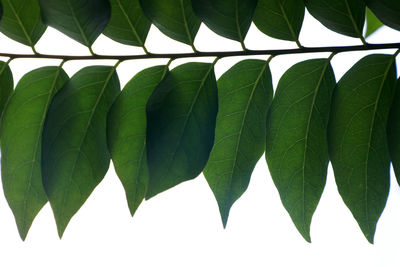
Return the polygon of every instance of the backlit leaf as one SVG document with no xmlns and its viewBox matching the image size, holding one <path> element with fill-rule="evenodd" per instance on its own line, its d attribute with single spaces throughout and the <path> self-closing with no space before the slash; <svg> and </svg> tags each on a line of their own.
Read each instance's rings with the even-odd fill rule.
<svg viewBox="0 0 400 267">
<path fill-rule="evenodd" d="M 167 66 L 156 66 L 145 70 L 135 76 L 132 80 L 127 83 L 122 92 L 115 101 L 108 115 L 108 143 L 115 170 L 121 181 L 125 189 L 130 211 L 133 217 L 136 210 L 144 198 L 147 190 L 149 176 L 148 172 L 146 146 L 146 130 L 147 126 L 146 109 L 146 104 L 152 93 L 167 71 Z"/>
<path fill-rule="evenodd" d="M 365 37 L 367 37 L 374 33 L 375 32 L 381 27 L 383 26 L 382 22 L 373 14 L 371 10 L 367 8 L 366 13 L 366 30 Z"/>
<path fill-rule="evenodd" d="M 113 101 L 120 91 L 118 78 L 114 67 L 104 66 L 94 66 L 84 68 L 74 75 L 71 79 L 59 92 L 55 97 L 48 113 L 43 134 L 43 158 L 42 167 L 44 187 L 54 213 L 60 238 L 61 237 L 70 219 L 81 207 L 97 185 L 101 182 L 109 167 L 110 156 L 107 148 L 106 131 L 106 121 L 107 113 Z"/>
<path fill-rule="evenodd" d="M 47 201 L 47 198 L 42 184 L 41 157 L 42 133 L 47 111 L 55 94 L 64 84 L 68 79 L 67 74 L 59 67 L 45 67 L 31 71 L 25 75 L 19 82 L 7 105 L 7 107 L 4 113 L 1 131 L 2 144 L 1 153 L 1 173 L 4 191 L 7 200 L 14 214 L 21 238 L 25 239 L 29 229 L 35 217 Z"/>
<path fill-rule="evenodd" d="M 311 242 L 310 233 L 311 219 L 320 199 L 325 185 L 329 158 L 328 154 L 327 131 L 332 92 L 336 84 L 334 74 L 329 59 L 314 59 L 299 63 L 290 68 L 282 77 L 278 85 L 275 97 L 271 106 L 267 121 L 266 150 L 266 158 L 271 175 L 280 195 L 282 203 L 290 215 L 294 223 L 299 231 L 307 241 Z"/>
<path fill-rule="evenodd" d="M 357 221 L 361 229 L 369 242 L 373 242 L 376 224 L 385 206 L 389 190 L 390 162 L 386 134 L 386 125 L 390 107 L 393 97 L 396 79 L 396 68 L 394 64 L 394 57 L 390 55 L 383 55 L 374 54 L 365 57 L 353 66 L 340 80 L 334 93 L 328 133 L 329 139 L 329 152 L 339 193 Z"/>
<path fill-rule="evenodd" d="M 366 4 L 379 19 L 381 21 L 386 25 L 393 28 L 393 29 L 400 30 L 400 1 L 396 0 L 365 0 Z"/>
<path fill-rule="evenodd" d="M 358 38 L 362 36 L 363 28 L 365 21 L 365 4 L 363 0 L 323 0 L 325 1 L 317 0 L 305 0 L 305 3 L 309 12 L 313 16 L 318 20 L 326 27 L 336 32 L 349 36 Z"/>
<path fill-rule="evenodd" d="M 155 26 L 157 26 L 164 34 L 173 39 L 193 46 L 194 40 L 200 26 L 200 22 L 195 15 L 191 5 L 190 0 L 140 0 L 142 6 L 145 13 Z"/>
<path fill-rule="evenodd" d="M 394 100 L 392 104 L 389 118 L 388 123 L 388 140 L 390 155 L 393 167 L 398 182 L 400 185 L 400 80 L 397 81 L 397 86 L 395 95 Z"/>
<path fill-rule="evenodd" d="M 143 47 L 151 24 L 145 16 L 142 10 L 140 5 L 139 0 L 110 0 L 111 8 L 111 17 L 106 29 L 105 28 L 104 35 L 116 41 L 124 44 Z"/>
<path fill-rule="evenodd" d="M 99 35 L 105 28 L 110 18 L 111 8 L 108 0 L 39 0 L 44 22 L 48 25 L 53 27 L 71 38 L 88 47 L 92 45 Z"/>
<path fill-rule="evenodd" d="M 257 4 L 257 0 L 191 0 L 195 12 L 202 22 L 204 22 L 211 30 L 224 37 L 238 41 L 243 43 L 251 23 L 254 11 Z"/>
<path fill-rule="evenodd" d="M 37 42 L 46 30 L 46 26 L 42 22 L 40 10 L 39 5 L 37 0 L 2 0 L 3 14 L 1 18 L 0 25 L 0 31 L 7 36 L 12 39 L 26 45 L 33 47 Z"/>
<path fill-rule="evenodd" d="M 215 135 L 215 142 L 209 160 L 203 173 L 217 200 L 224 226 L 226 226 L 230 208 L 233 204 L 246 190 L 250 181 L 250 177 L 257 162 L 264 152 L 265 148 L 265 134 L 266 128 L 265 123 L 268 109 L 271 102 L 273 93 L 271 73 L 267 62 L 259 60 L 246 60 L 238 63 L 224 74 L 218 81 L 219 108 L 218 112 Z"/>
<path fill-rule="evenodd" d="M 253 20 L 258 29 L 269 36 L 280 39 L 292 41 L 298 41 L 299 36 L 304 17 L 305 7 L 303 0 L 259 0 L 255 11 Z"/>
<path fill-rule="evenodd" d="M 146 197 L 147 199 L 180 183 L 197 177 L 201 172 L 206 164 L 213 144 L 216 118 L 218 106 L 217 89 L 213 65 L 208 63 L 189 63 L 179 66 L 172 70 L 154 91 L 147 105 L 147 116 L 148 120 L 147 131 L 147 146 L 149 173 L 149 185 Z"/>
</svg>

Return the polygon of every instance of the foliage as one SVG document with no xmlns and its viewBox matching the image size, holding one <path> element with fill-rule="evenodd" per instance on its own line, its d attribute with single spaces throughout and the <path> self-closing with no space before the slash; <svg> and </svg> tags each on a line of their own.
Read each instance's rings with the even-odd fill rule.
<svg viewBox="0 0 400 267">
<path fill-rule="evenodd" d="M 274 182 L 280 194 L 282 202 L 300 233 L 309 242 L 311 219 L 324 190 L 329 160 L 333 167 L 338 190 L 368 240 L 372 243 L 377 222 L 386 204 L 389 186 L 389 171 L 391 162 L 400 181 L 400 83 L 397 79 L 395 60 L 400 50 L 400 44 L 370 44 L 364 39 L 384 24 L 400 31 L 400 1 L 394 0 L 167 0 L 1 0 L 0 31 L 10 38 L 32 48 L 33 55 L 0 54 L 11 59 L 0 63 L 1 153 L 1 174 L 5 196 L 14 214 L 21 238 L 25 239 L 33 220 L 45 203 L 49 201 L 54 213 L 60 238 L 72 218 L 106 174 L 111 159 L 125 189 L 130 211 L 133 216 L 141 202 L 183 182 L 197 177 L 202 171 L 218 203 L 224 226 L 227 224 L 230 208 L 246 190 L 254 167 L 264 153 Z M 330 30 L 362 40 L 361 46 L 304 48 L 298 40 L 306 10 Z M 116 69 L 123 60 L 139 58 L 169 58 L 170 62 L 176 58 L 214 56 L 213 63 L 187 63 L 170 70 L 168 65 L 154 66 L 138 73 L 121 91 Z M 90 56 L 68 56 L 39 54 L 34 47 L 48 25 L 89 48 Z M 274 96 L 269 64 L 274 56 L 285 54 L 331 51 L 331 57 L 303 61 L 293 66 L 281 77 Z M 241 43 L 243 51 L 198 52 L 193 42 L 202 22 L 218 35 Z M 190 46 L 194 53 L 162 54 L 149 53 L 145 45 L 151 23 L 167 36 Z M 299 48 L 288 50 L 247 50 L 244 41 L 252 21 L 264 35 L 295 42 Z M 330 62 L 336 54 L 345 51 L 367 50 L 397 48 L 394 54 L 373 54 L 360 59 L 337 83 Z M 27 73 L 14 88 L 9 62 L 14 58 L 61 58 L 61 65 L 40 68 Z M 91 47 L 101 33 L 117 42 L 143 48 L 143 55 L 114 56 L 96 55 Z M 63 63 L 75 59 L 116 59 L 116 65 L 86 67 L 70 77 L 63 71 Z M 214 68 L 221 57 L 244 55 L 272 55 L 267 61 L 246 59 L 238 63 L 216 80 Z M 368 28 L 363 36 L 365 21 Z"/>
</svg>

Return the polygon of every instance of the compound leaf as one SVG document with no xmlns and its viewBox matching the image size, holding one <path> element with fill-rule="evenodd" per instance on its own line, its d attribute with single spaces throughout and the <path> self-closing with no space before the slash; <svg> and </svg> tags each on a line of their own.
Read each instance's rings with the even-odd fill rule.
<svg viewBox="0 0 400 267">
<path fill-rule="evenodd" d="M 149 20 L 145 16 L 141 8 L 139 0 L 110 0 L 111 8 L 111 17 L 106 29 L 105 28 L 104 35 L 118 42 L 129 45 L 135 46 L 139 46 L 143 47 L 149 31 L 151 24 Z"/>
<path fill-rule="evenodd" d="M 265 123 L 268 109 L 271 102 L 273 93 L 271 73 L 267 62 L 260 60 L 246 60 L 238 63 L 224 74 L 218 81 L 219 109 L 217 119 L 215 135 L 215 142 L 206 167 L 204 171 L 204 175 L 218 202 L 223 223 L 225 228 L 227 222 L 230 208 L 233 204 L 247 189 L 253 169 L 265 150 L 265 134 L 266 128 Z"/>
<path fill-rule="evenodd" d="M 47 201 L 47 198 L 43 187 L 41 167 L 42 160 L 41 151 L 42 133 L 47 111 L 55 94 L 64 84 L 68 79 L 67 74 L 59 67 L 44 67 L 32 71 L 26 74 L 19 82 L 7 105 L 7 107 L 4 113 L 0 135 L 2 139 L 1 158 L 1 173 L 4 191 L 7 200 L 14 214 L 21 238 L 24 240 L 35 217 Z"/>
<path fill-rule="evenodd" d="M 394 100 L 392 104 L 388 122 L 388 138 L 389 150 L 392 163 L 393 167 L 398 183 L 400 184 L 400 80 L 398 80 Z"/>
<path fill-rule="evenodd" d="M 144 198 L 147 190 L 149 176 L 148 172 L 146 146 L 146 130 L 147 126 L 146 109 L 146 104 L 152 93 L 167 72 L 167 66 L 156 66 L 144 70 L 139 73 L 130 81 L 129 81 L 113 104 L 108 116 L 108 124 L 107 128 L 108 134 L 108 144 L 116 172 L 120 179 L 125 189 L 129 207 L 132 217 Z"/>
<path fill-rule="evenodd" d="M 305 0 L 305 3 L 309 12 L 327 28 L 336 32 L 352 37 L 361 38 L 365 21 L 365 4 L 363 0 L 323 0 L 325 1 L 317 0 Z"/>
<path fill-rule="evenodd" d="M 386 25 L 393 28 L 393 29 L 400 30 L 400 1 L 396 0 L 365 0 L 365 1 L 367 5 L 371 10 L 379 19 L 381 21 Z"/>
<path fill-rule="evenodd" d="M 369 242 L 373 243 L 374 235 L 377 222 L 385 206 L 389 190 L 390 164 L 386 133 L 386 126 L 391 103 L 392 103 L 396 79 L 396 69 L 393 56 L 374 54 L 365 57 L 355 64 L 340 80 L 334 94 L 328 133 L 329 139 L 329 152 L 339 192 L 342 198 L 352 213 Z"/>
<path fill-rule="evenodd" d="M 111 8 L 108 0 L 39 0 L 41 10 L 44 22 L 48 25 L 53 27 L 78 42 L 90 48 L 100 34 L 105 28 L 110 18 Z"/>
<path fill-rule="evenodd" d="M 148 17 L 164 34 L 173 39 L 184 43 L 193 46 L 194 40 L 200 26 L 200 22 L 193 12 L 190 0 L 140 0 L 142 6 L 145 13 Z"/>
<path fill-rule="evenodd" d="M 44 129 L 42 151 L 43 158 L 42 167 L 44 187 L 54 213 L 60 238 L 70 220 L 84 203 L 94 189 L 102 180 L 108 169 L 110 159 L 107 147 L 106 132 L 106 123 L 107 113 L 113 101 L 120 91 L 118 78 L 114 67 L 104 66 L 93 66 L 82 69 L 71 78 L 55 97 L 49 110 Z"/>
<path fill-rule="evenodd" d="M 7 36 L 12 39 L 23 44 L 33 47 L 44 33 L 46 29 L 46 25 L 43 24 L 41 17 L 40 8 L 37 0 L 2 0 L 3 14 L 0 23 L 0 31 Z"/>
<path fill-rule="evenodd" d="M 273 102 L 267 120 L 266 151 L 266 158 L 272 178 L 280 194 L 281 200 L 298 230 L 308 242 L 311 242 L 310 233 L 310 227 L 312 216 L 318 204 L 325 185 L 329 158 L 328 154 L 327 131 L 332 92 L 336 84 L 334 74 L 329 59 L 314 59 L 298 63 L 292 67 L 284 74 L 279 82 Z"/>
<path fill-rule="evenodd" d="M 203 22 L 214 32 L 224 37 L 244 43 L 244 40 L 250 26 L 255 9 L 257 4 L 257 0 L 191 0 L 192 2 L 193 8 L 196 14 L 200 19 Z"/>
<path fill-rule="evenodd" d="M 197 177 L 201 172 L 206 164 L 213 144 L 216 118 L 218 106 L 217 87 L 214 71 L 214 65 L 209 63 L 188 63 L 179 66 L 172 70 L 154 91 L 147 105 L 147 116 L 148 120 L 147 131 L 147 146 L 149 173 L 149 185 L 146 198 L 149 198 L 180 183 Z"/>
<path fill-rule="evenodd" d="M 301 0 L 259 0 L 253 18 L 254 23 L 260 31 L 272 37 L 280 39 L 298 42 L 300 32 L 304 18 L 305 8 L 304 2 Z"/>
</svg>

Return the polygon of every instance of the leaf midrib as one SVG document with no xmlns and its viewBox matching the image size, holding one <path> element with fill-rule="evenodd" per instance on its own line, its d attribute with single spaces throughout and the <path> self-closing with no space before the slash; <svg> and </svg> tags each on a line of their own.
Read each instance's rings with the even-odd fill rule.
<svg viewBox="0 0 400 267">
<path fill-rule="evenodd" d="M 45 120 L 48 108 L 51 102 L 52 97 L 56 86 L 57 81 L 61 72 L 61 66 L 59 66 L 57 70 L 51 86 L 51 88 L 48 92 L 48 95 L 45 107 L 43 110 L 44 111 L 38 128 L 38 133 L 35 145 L 34 150 L 33 156 L 31 162 L 31 166 L 30 168 L 31 170 L 28 181 L 29 181 L 27 186 L 24 201 L 23 208 L 23 212 L 24 216 L 22 228 L 23 229 L 25 230 L 26 226 L 26 219 L 27 201 L 27 197 L 26 197 L 31 190 L 32 180 L 34 165 L 36 161 L 36 156 L 40 141 L 42 138 L 43 127 Z"/>
<path fill-rule="evenodd" d="M 18 23 L 18 24 L 22 30 L 29 44 L 29 46 L 33 47 L 34 46 L 32 41 L 26 30 L 26 29 L 21 20 L 18 13 L 16 12 L 15 8 L 12 4 L 10 0 L 6 0 L 10 7 Z"/>
<path fill-rule="evenodd" d="M 229 178 L 229 186 L 228 199 L 227 203 L 224 204 L 229 206 L 232 201 L 232 190 L 233 190 L 232 186 L 234 170 L 237 163 L 237 157 L 242 137 L 242 133 L 245 123 L 247 116 L 248 111 L 251 103 L 252 102 L 255 91 L 268 65 L 268 61 L 267 63 L 266 61 L 260 72 L 254 84 L 250 94 L 249 99 L 245 108 L 243 116 L 242 121 L 238 135 L 238 139 L 237 144 L 235 149 L 234 158 L 232 165 L 231 171 L 229 173 L 231 174 Z"/>
<path fill-rule="evenodd" d="M 75 158 L 73 166 L 72 165 L 71 175 L 69 175 L 68 183 L 68 187 L 64 190 L 63 198 L 59 213 L 63 215 L 66 202 L 67 196 L 70 190 L 70 186 L 73 182 L 73 175 L 72 175 L 75 171 L 76 166 L 79 156 L 81 152 L 83 143 L 86 138 L 88 131 L 88 129 L 90 125 L 95 112 L 100 101 L 103 95 L 105 90 L 110 82 L 111 78 L 115 71 L 115 65 L 110 71 L 106 79 L 97 99 L 96 100 L 95 104 L 92 109 L 87 123 L 85 127 L 84 134 L 81 139 L 78 148 L 77 147 L 78 156 Z"/>
<path fill-rule="evenodd" d="M 67 0 L 67 3 L 69 8 L 71 12 L 72 17 L 76 26 L 77 26 L 80 33 L 86 46 L 89 47 L 91 46 L 83 29 L 80 24 L 80 23 L 70 2 L 70 0 Z"/>
<path fill-rule="evenodd" d="M 375 120 L 377 116 L 377 112 L 378 106 L 382 92 L 388 76 L 390 70 L 392 66 L 395 59 L 395 55 L 394 54 L 391 58 L 389 63 L 386 69 L 379 88 L 377 97 L 374 106 L 373 114 L 369 131 L 368 147 L 367 151 L 365 167 L 365 196 L 364 194 L 365 200 L 365 213 L 367 218 L 367 222 L 368 236 L 371 231 L 370 226 L 370 221 L 368 207 L 369 203 L 368 198 L 368 179 L 369 175 L 368 174 L 369 158 L 371 146 L 373 128 L 375 127 Z"/>
<path fill-rule="evenodd" d="M 138 42 L 141 47 L 145 46 L 143 41 L 139 36 L 131 19 L 127 13 L 120 0 L 116 0 L 117 3 L 125 18 L 128 23 L 129 26 L 134 35 Z"/>
</svg>

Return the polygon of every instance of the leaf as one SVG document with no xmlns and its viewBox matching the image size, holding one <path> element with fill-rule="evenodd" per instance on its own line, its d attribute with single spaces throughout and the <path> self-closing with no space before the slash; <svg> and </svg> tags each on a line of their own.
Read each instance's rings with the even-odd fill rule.
<svg viewBox="0 0 400 267">
<path fill-rule="evenodd" d="M 400 134 L 400 78 L 397 82 L 397 86 L 395 95 L 394 100 L 391 106 L 391 109 L 388 121 L 388 145 L 391 159 L 393 167 L 398 183 L 400 184 L 400 144 L 399 140 Z"/>
<path fill-rule="evenodd" d="M 200 22 L 195 15 L 191 5 L 190 0 L 139 0 L 145 13 L 148 17 L 161 32 L 173 39 L 184 43 L 193 46 L 194 40 L 200 26 Z"/>
<path fill-rule="evenodd" d="M 394 29 L 399 30 L 400 30 L 400 1 L 396 0 L 364 0 L 367 5 L 376 16 L 381 21 L 386 25 Z"/>
<path fill-rule="evenodd" d="M 362 37 L 363 28 L 365 21 L 365 3 L 361 0 L 323 0 L 325 1 L 317 0 L 305 0 L 306 6 L 311 15 L 321 22 L 324 26 L 338 33 L 353 37 L 359 38 Z"/>
<path fill-rule="evenodd" d="M 216 118 L 218 106 L 217 87 L 214 71 L 214 64 L 204 63 L 188 63 L 179 66 L 171 71 L 154 91 L 147 105 L 147 116 L 148 120 L 147 131 L 147 151 L 149 171 L 149 185 L 146 197 L 148 199 L 180 183 L 197 177 L 201 172 L 206 164 L 213 144 Z"/>
<path fill-rule="evenodd" d="M 135 76 L 125 87 L 111 108 L 108 117 L 108 144 L 115 169 L 125 189 L 129 207 L 132 217 L 144 198 L 147 190 L 149 176 L 148 172 L 146 146 L 146 129 L 147 125 L 146 110 L 146 104 L 152 93 L 167 71 L 167 66 L 156 66 L 144 70 Z"/>
<path fill-rule="evenodd" d="M 7 63 L 0 61 L 0 119 L 1 117 L 2 112 L 3 113 L 6 103 L 13 91 L 14 85 L 13 76 L 10 68 L 8 63 Z"/>
<path fill-rule="evenodd" d="M 305 8 L 304 2 L 301 0 L 259 0 L 254 15 L 253 20 L 258 29 L 269 36 L 280 39 L 298 42 L 300 32 L 304 18 Z"/>
<path fill-rule="evenodd" d="M 33 47 L 38 41 L 45 31 L 46 27 L 42 22 L 40 10 L 39 5 L 37 0 L 2 0 L 3 11 L 3 15 L 0 22 L 0 31 L 8 37 L 16 41 L 29 46 Z"/>
<path fill-rule="evenodd" d="M 266 128 L 265 123 L 268 109 L 271 102 L 273 93 L 272 80 L 268 62 L 260 60 L 249 59 L 238 63 L 224 74 L 218 81 L 219 106 L 215 134 L 215 142 L 206 167 L 204 171 L 204 175 L 218 202 L 224 227 L 226 226 L 231 206 L 247 189 L 253 169 L 265 150 L 265 134 Z"/>
<path fill-rule="evenodd" d="M 335 86 L 335 77 L 329 59 L 313 59 L 298 63 L 289 69 L 280 79 L 273 102 L 270 109 L 267 122 L 266 147 L 266 158 L 271 175 L 280 195 L 282 203 L 290 215 L 295 225 L 304 238 L 311 243 L 310 232 L 311 219 L 321 197 L 326 181 L 327 170 L 329 159 L 328 153 L 327 130 L 332 93 Z"/>
<path fill-rule="evenodd" d="M 257 4 L 257 0 L 192 0 L 193 9 L 202 22 L 203 22 L 214 32 L 224 37 L 244 43 L 244 40 L 250 26 L 255 8 Z"/>
<path fill-rule="evenodd" d="M 7 200 L 14 214 L 21 238 L 24 240 L 34 219 L 43 206 L 47 203 L 47 198 L 42 184 L 41 159 L 41 147 L 43 127 L 47 111 L 55 94 L 63 85 L 68 79 L 67 74 L 59 67 L 44 67 L 32 71 L 25 75 L 18 84 L 7 105 L 3 119 L 3 126 L 0 133 L 2 139 L 1 160 L 1 173 L 4 191 Z"/>
<path fill-rule="evenodd" d="M 380 28 L 383 26 L 382 22 L 372 13 L 370 9 L 367 8 L 366 11 L 366 30 L 365 37 L 368 37 L 378 30 Z"/>
<path fill-rule="evenodd" d="M 107 113 L 113 101 L 120 91 L 118 77 L 115 71 L 115 67 L 103 66 L 94 66 L 84 68 L 74 75 L 55 97 L 49 109 L 43 133 L 42 152 L 43 159 L 42 166 L 44 187 L 54 213 L 60 238 L 72 216 L 79 210 L 94 189 L 102 180 L 108 169 L 110 159 L 107 147 L 106 132 L 106 119 Z"/>
<path fill-rule="evenodd" d="M 104 35 L 116 41 L 127 45 L 138 46 L 143 47 L 150 28 L 151 24 L 145 16 L 140 6 L 139 0 L 110 0 L 111 8 L 111 17 L 107 27 L 104 32 Z"/>
<path fill-rule="evenodd" d="M 392 102 L 396 77 L 396 69 L 393 56 L 374 54 L 365 57 L 353 66 L 340 80 L 334 94 L 328 131 L 329 141 L 329 152 L 339 192 L 369 242 L 373 243 L 374 234 L 377 222 L 385 206 L 389 190 L 390 163 L 386 135 L 386 125 L 390 106 Z"/>
<path fill-rule="evenodd" d="M 48 25 L 53 27 L 78 42 L 90 48 L 100 34 L 105 28 L 110 18 L 111 7 L 108 0 L 39 0 L 41 10 L 44 22 Z"/>
</svg>

